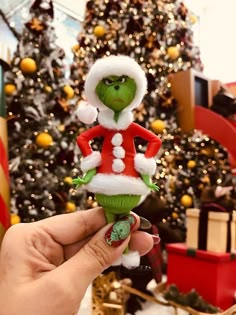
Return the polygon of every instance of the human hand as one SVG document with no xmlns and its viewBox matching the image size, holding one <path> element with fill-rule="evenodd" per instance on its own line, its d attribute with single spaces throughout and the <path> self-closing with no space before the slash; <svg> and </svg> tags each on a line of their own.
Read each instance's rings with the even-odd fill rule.
<svg viewBox="0 0 236 315">
<path fill-rule="evenodd" d="M 14 315 L 18 314 L 31 315 L 77 315 L 80 303 L 88 286 L 100 273 L 118 259 L 129 243 L 129 249 L 138 251 L 142 255 L 146 254 L 153 247 L 153 239 L 151 235 L 137 230 L 139 226 L 139 217 L 132 229 L 132 233 L 117 247 L 109 246 L 105 238 L 112 225 L 107 225 L 102 207 L 94 209 L 56 216 L 33 223 L 19 224 L 13 226 L 7 231 L 3 240 L 0 255 L 0 315 Z"/>
</svg>

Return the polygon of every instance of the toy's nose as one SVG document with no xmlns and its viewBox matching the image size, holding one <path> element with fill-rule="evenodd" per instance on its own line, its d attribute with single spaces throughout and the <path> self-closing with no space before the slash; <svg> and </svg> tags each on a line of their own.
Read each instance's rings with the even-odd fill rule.
<svg viewBox="0 0 236 315">
<path fill-rule="evenodd" d="M 114 88 L 117 90 L 119 90 L 120 86 L 119 85 L 115 85 Z"/>
</svg>

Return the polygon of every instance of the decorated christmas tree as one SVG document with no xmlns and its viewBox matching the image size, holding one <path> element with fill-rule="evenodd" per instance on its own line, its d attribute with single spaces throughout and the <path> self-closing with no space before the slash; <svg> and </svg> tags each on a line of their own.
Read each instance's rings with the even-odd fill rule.
<svg viewBox="0 0 236 315">
<path fill-rule="evenodd" d="M 5 75 L 5 89 L 8 113 L 9 155 L 9 162 L 11 185 L 11 199 L 12 223 L 33 221 L 57 214 L 74 211 L 83 206 L 83 191 L 75 197 L 72 182 L 72 178 L 78 174 L 78 152 L 75 139 L 77 130 L 73 113 L 74 103 L 74 91 L 69 81 L 65 79 L 64 50 L 56 45 L 56 37 L 53 25 L 53 6 L 52 1 L 36 0 L 30 8 L 31 18 L 26 22 L 11 64 L 11 69 Z"/>
<path fill-rule="evenodd" d="M 156 181 L 160 187 L 160 191 L 149 196 L 146 201 L 148 205 L 141 204 L 137 210 L 153 222 L 161 224 L 164 231 L 178 229 L 179 235 L 168 239 L 168 231 L 164 237 L 163 242 L 167 241 L 184 240 L 186 223 L 185 210 L 189 207 L 199 207 L 201 194 L 204 188 L 211 185 L 224 185 L 231 173 L 226 150 L 218 143 L 198 131 L 194 130 L 190 134 L 185 134 L 181 131 L 176 117 L 177 103 L 171 92 L 170 76 L 174 73 L 192 68 L 199 72 L 203 70 L 199 49 L 194 43 L 193 25 L 198 22 L 197 18 L 185 5 L 182 1 L 172 0 L 145 1 L 141 0 L 127 0 L 123 1 L 107 0 L 87 1 L 83 30 L 78 36 L 78 43 L 73 47 L 74 61 L 71 67 L 71 78 L 74 82 L 74 89 L 78 99 L 83 99 L 84 81 L 91 65 L 99 58 L 115 54 L 129 55 L 137 61 L 145 71 L 148 82 L 148 90 L 143 102 L 134 113 L 135 121 L 160 136 L 163 143 L 158 155 Z M 136 143 L 139 150 L 144 152 L 146 144 L 137 139 Z"/>
</svg>

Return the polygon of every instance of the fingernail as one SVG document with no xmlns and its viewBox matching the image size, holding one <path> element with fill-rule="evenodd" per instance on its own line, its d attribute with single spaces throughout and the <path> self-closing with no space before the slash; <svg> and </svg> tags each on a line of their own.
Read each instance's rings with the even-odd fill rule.
<svg viewBox="0 0 236 315">
<path fill-rule="evenodd" d="M 111 226 L 108 230 L 105 235 L 105 239 L 108 245 L 115 247 L 117 247 L 121 245 L 130 234 L 130 233 L 135 225 L 136 221 L 136 217 L 131 214 L 131 215 L 124 216 L 122 217 Z"/>
<path fill-rule="evenodd" d="M 154 241 L 154 245 L 157 245 L 160 241 L 161 240 L 159 234 L 155 234 L 157 235 L 152 235 L 153 241 Z"/>
<path fill-rule="evenodd" d="M 140 217 L 140 224 L 139 229 L 146 230 L 151 229 L 152 225 L 150 221 L 145 218 L 141 216 Z"/>
</svg>

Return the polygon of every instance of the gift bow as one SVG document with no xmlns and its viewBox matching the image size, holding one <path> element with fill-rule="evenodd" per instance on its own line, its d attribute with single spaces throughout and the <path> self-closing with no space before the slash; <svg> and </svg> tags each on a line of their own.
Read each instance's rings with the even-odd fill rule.
<svg viewBox="0 0 236 315">
<path fill-rule="evenodd" d="M 215 192 L 215 197 L 218 198 L 222 197 L 223 196 L 228 194 L 233 188 L 233 186 L 221 187 L 223 186 L 217 186 Z"/>
</svg>

